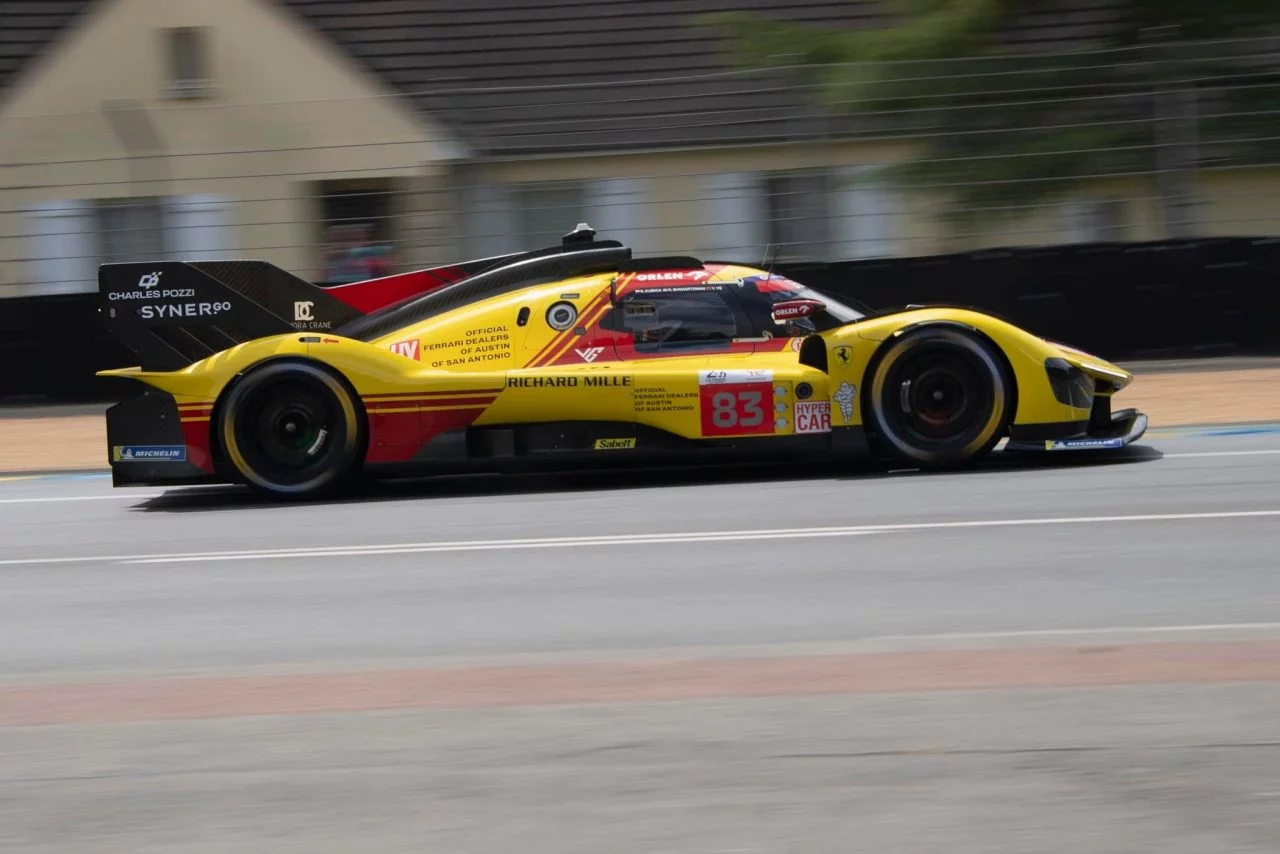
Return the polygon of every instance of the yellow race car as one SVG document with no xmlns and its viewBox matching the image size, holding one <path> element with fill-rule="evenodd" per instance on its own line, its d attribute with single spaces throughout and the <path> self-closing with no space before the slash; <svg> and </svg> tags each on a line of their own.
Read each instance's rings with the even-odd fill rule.
<svg viewBox="0 0 1280 854">
<path fill-rule="evenodd" d="M 784 454 L 876 455 L 915 466 L 954 466 L 976 461 L 1006 439 L 1004 450 L 1056 451 L 1119 448 L 1142 436 L 1148 419 L 1134 409 L 1112 412 L 1111 397 L 1131 382 L 1131 373 L 1091 355 L 1047 341 L 981 311 L 954 307 L 912 307 L 879 313 L 843 303 L 767 269 L 681 257 L 635 258 L 628 248 L 581 224 L 557 246 L 333 287 L 319 287 L 260 260 L 106 264 L 98 271 L 104 323 L 139 356 L 140 365 L 99 373 L 141 381 L 148 390 L 111 408 L 106 414 L 110 464 L 115 485 L 242 482 L 279 497 L 308 497 L 332 491 L 356 476 L 473 469 L 539 457 L 577 464 L 621 455 L 711 458 L 736 454 L 775 459 Z"/>
</svg>

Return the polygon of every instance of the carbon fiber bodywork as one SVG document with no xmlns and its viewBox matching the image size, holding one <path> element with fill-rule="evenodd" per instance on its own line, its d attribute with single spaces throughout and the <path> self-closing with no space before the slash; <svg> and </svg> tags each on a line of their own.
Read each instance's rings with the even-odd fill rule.
<svg viewBox="0 0 1280 854">
<path fill-rule="evenodd" d="M 248 340 L 294 331 L 325 331 L 358 318 L 362 314 L 331 294 L 265 261 L 228 261 L 125 263 L 101 265 L 99 272 L 105 327 L 138 355 L 143 370 L 175 370 Z"/>
<path fill-rule="evenodd" d="M 1135 409 L 1126 409 L 1110 415 L 1105 423 L 1096 421 L 1045 426 L 1055 428 L 1035 437 L 1028 436 L 1025 431 L 1014 431 L 1004 450 L 1011 452 L 1039 452 L 1117 450 L 1137 441 L 1145 434 L 1149 418 Z"/>
<path fill-rule="evenodd" d="M 106 413 L 108 456 L 111 463 L 113 485 L 168 483 L 174 484 L 207 482 L 213 478 L 214 466 L 208 446 L 206 424 L 204 432 L 185 429 L 174 396 L 158 391 L 149 391 L 112 406 Z M 171 450 L 157 455 L 156 449 L 178 449 L 182 451 Z M 140 449 L 149 449 L 151 453 L 139 453 Z"/>
</svg>

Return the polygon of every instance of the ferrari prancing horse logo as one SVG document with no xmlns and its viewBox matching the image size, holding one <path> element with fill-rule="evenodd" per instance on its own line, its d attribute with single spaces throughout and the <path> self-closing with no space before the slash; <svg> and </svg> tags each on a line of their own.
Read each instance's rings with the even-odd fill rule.
<svg viewBox="0 0 1280 854">
<path fill-rule="evenodd" d="M 850 363 L 853 349 L 849 346 L 839 346 L 834 349 L 837 360 L 841 367 L 847 367 Z"/>
</svg>

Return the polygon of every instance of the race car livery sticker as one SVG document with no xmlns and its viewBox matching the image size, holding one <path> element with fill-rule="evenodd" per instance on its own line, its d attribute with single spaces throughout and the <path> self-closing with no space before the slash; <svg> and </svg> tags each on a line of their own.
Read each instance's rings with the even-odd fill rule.
<svg viewBox="0 0 1280 854">
<path fill-rule="evenodd" d="M 773 372 L 769 370 L 757 370 L 705 370 L 699 371 L 699 385 L 716 385 L 766 383 L 773 384 Z"/>
<path fill-rule="evenodd" d="M 493 363 L 509 361 L 513 354 L 512 337 L 509 327 L 505 324 L 467 329 L 456 337 L 441 341 L 419 344 L 420 339 L 412 342 L 398 342 L 391 347 L 401 355 L 421 361 L 424 356 L 431 359 L 430 364 L 432 368 L 469 366 L 496 367 Z M 419 352 L 414 356 L 412 346 L 419 346 Z M 396 350 L 405 345 L 408 350 Z"/>
<path fill-rule="evenodd" d="M 421 340 L 416 338 L 410 340 L 394 342 L 389 346 L 390 351 L 397 354 L 416 361 L 420 361 L 421 357 Z"/>
<path fill-rule="evenodd" d="M 771 435 L 778 427 L 774 417 L 774 389 L 771 381 L 763 382 L 745 382 L 703 384 L 699 390 L 702 434 L 709 437 L 752 435 Z"/>
<path fill-rule="evenodd" d="M 636 415 L 643 415 L 681 413 L 696 413 L 699 409 L 700 394 L 694 391 L 682 389 L 673 389 L 660 385 L 633 387 L 631 396 L 633 408 Z"/>
<path fill-rule="evenodd" d="M 293 328 L 303 331 L 327 330 L 332 328 L 332 321 L 319 319 L 314 314 L 315 301 L 304 300 L 293 302 Z"/>
<path fill-rule="evenodd" d="M 112 453 L 112 462 L 153 461 L 176 462 L 186 461 L 187 449 L 185 445 L 151 445 L 146 446 L 113 446 Z"/>
<path fill-rule="evenodd" d="M 594 443 L 594 449 L 599 450 L 632 449 L 636 447 L 636 439 L 632 437 L 630 438 L 604 438 L 596 439 Z"/>
<path fill-rule="evenodd" d="M 195 288 L 174 288 L 157 291 L 151 290 L 127 291 L 110 291 L 107 296 L 109 301 L 154 299 L 167 298 L 178 299 L 195 298 Z"/>
<path fill-rule="evenodd" d="M 797 401 L 794 406 L 795 432 L 799 434 L 806 433 L 831 433 L 831 410 L 829 401 Z"/>
<path fill-rule="evenodd" d="M 1045 450 L 1052 451 L 1114 449 L 1118 449 L 1126 446 L 1123 438 L 1117 437 L 1115 438 L 1080 438 L 1045 441 Z"/>
<path fill-rule="evenodd" d="M 507 376 L 507 388 L 569 388 L 632 387 L 632 377 L 627 375 L 555 375 Z"/>
<path fill-rule="evenodd" d="M 856 387 L 847 381 L 842 381 L 838 389 L 833 398 L 838 405 L 845 424 L 852 422 L 854 412 L 853 405 L 856 392 Z"/>
<path fill-rule="evenodd" d="M 215 301 L 213 302 L 191 302 L 175 304 L 143 305 L 137 309 L 138 316 L 144 320 L 161 319 L 174 319 L 215 316 L 232 311 L 232 303 L 228 301 Z"/>
<path fill-rule="evenodd" d="M 195 288 L 178 288 L 155 290 L 159 285 L 162 271 L 141 275 L 137 285 L 138 290 L 128 291 L 110 291 L 107 295 L 108 301 L 168 298 L 184 299 L 195 297 Z"/>
<path fill-rule="evenodd" d="M 640 273 L 635 276 L 635 282 L 686 282 L 697 283 L 705 281 L 711 277 L 712 273 L 704 269 L 702 270 L 677 270 L 657 272 Z"/>
<path fill-rule="evenodd" d="M 650 285 L 636 284 L 634 288 L 628 291 L 628 296 L 639 298 L 652 295 L 679 294 L 684 294 L 702 292 L 719 292 L 726 289 L 725 283 L 712 282 L 700 284 L 666 285 Z"/>
</svg>

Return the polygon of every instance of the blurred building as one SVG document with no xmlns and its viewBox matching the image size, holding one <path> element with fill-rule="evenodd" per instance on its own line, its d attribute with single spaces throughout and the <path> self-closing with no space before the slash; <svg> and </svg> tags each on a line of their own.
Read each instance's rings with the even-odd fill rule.
<svg viewBox="0 0 1280 854">
<path fill-rule="evenodd" d="M 957 235 L 941 225 L 936 194 L 903 191 L 884 180 L 879 168 L 902 157 L 909 143 L 869 117 L 828 115 L 789 71 L 746 72 L 728 66 L 715 31 L 698 25 L 700 12 L 745 8 L 837 27 L 877 26 L 868 5 L 844 0 L 716 0 L 132 0 L 0 0 L 0 297 L 93 290 L 100 261 L 202 256 L 260 257 L 317 280 L 336 280 L 546 244 L 582 219 L 646 252 L 688 252 L 758 261 L 773 244 L 784 258 L 843 259 L 951 251 L 981 246 L 1160 238 L 1159 211 L 1150 175 L 1107 179 L 1081 188 L 1073 197 L 996 227 Z M 1278 217 L 1268 206 L 1278 174 L 1225 172 L 1201 180 L 1207 234 L 1274 233 Z M 1043 50 L 1083 45 L 1107 23 L 1105 0 L 1091 0 L 1031 23 L 1014 40 Z"/>
</svg>

